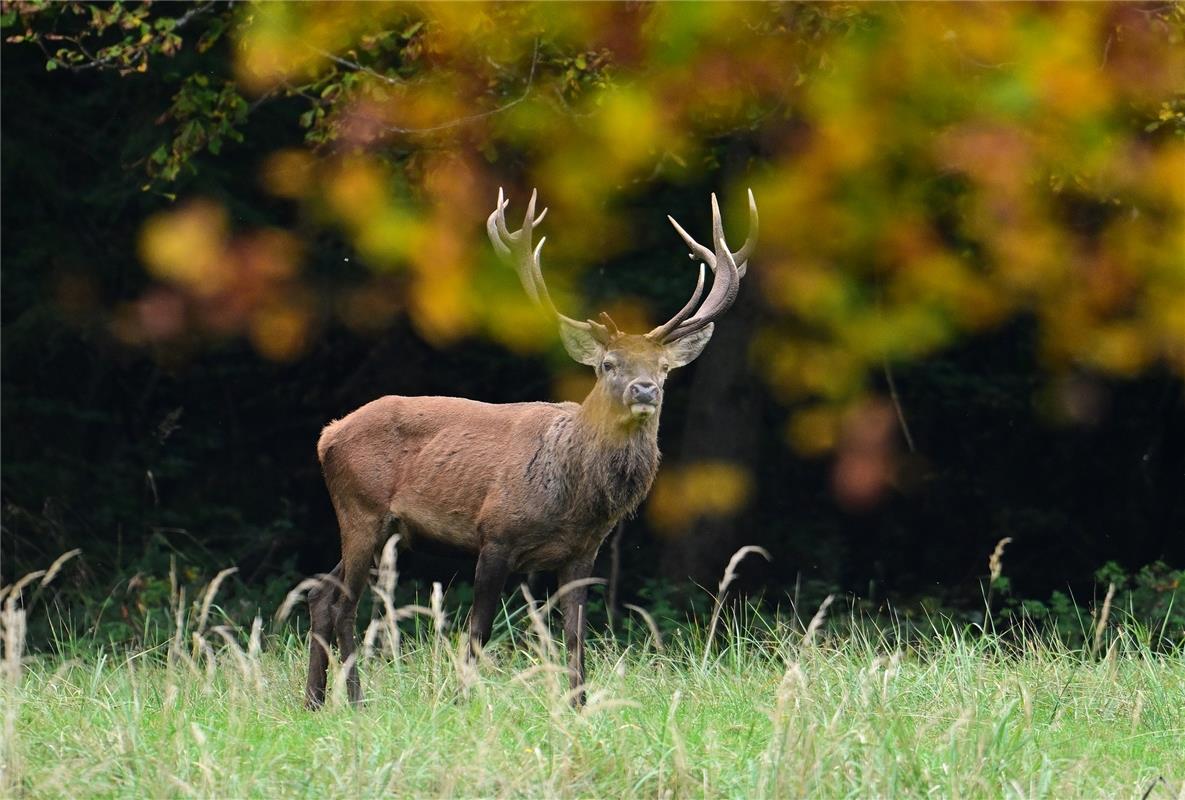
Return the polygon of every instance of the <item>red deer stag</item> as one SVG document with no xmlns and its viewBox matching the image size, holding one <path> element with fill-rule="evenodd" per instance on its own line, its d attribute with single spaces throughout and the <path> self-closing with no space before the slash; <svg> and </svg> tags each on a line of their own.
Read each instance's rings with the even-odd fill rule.
<svg viewBox="0 0 1185 800">
<path fill-rule="evenodd" d="M 565 349 L 574 360 L 595 368 L 596 384 L 582 404 L 538 402 L 490 404 L 454 397 L 382 397 L 327 425 L 318 441 L 318 453 L 340 527 L 342 560 L 308 597 L 312 638 L 305 704 L 314 709 L 324 702 L 328 661 L 327 644 L 335 635 L 342 659 L 350 663 L 346 678 L 349 701 L 361 702 L 359 674 L 349 657 L 354 654 L 357 605 L 376 554 L 390 531 L 400 533 L 400 545 L 414 548 L 419 541 L 445 544 L 477 555 L 469 637 L 471 655 L 487 641 L 507 574 L 516 571 L 555 570 L 562 585 L 589 577 L 598 548 L 620 519 L 634 512 L 649 491 L 660 461 L 657 432 L 667 372 L 695 360 L 712 336 L 714 321 L 732 305 L 756 240 L 758 217 L 751 190 L 749 194 L 750 231 L 742 249 L 732 253 L 726 244 L 716 197 L 712 196 L 712 250 L 695 241 L 673 218 L 667 217 L 700 263 L 698 283 L 688 303 L 670 320 L 644 335 L 623 334 L 606 314 L 583 323 L 557 312 L 541 274 L 540 254 L 545 238 L 533 245 L 532 235 L 547 209 L 536 218 L 533 192 L 521 230 L 510 232 L 504 217 L 508 203 L 501 192 L 486 227 L 497 254 L 513 265 L 528 296 L 556 319 Z M 583 705 L 586 583 L 573 585 L 561 598 L 573 704 Z M 701 306 L 706 265 L 715 272 L 711 288 Z"/>
</svg>

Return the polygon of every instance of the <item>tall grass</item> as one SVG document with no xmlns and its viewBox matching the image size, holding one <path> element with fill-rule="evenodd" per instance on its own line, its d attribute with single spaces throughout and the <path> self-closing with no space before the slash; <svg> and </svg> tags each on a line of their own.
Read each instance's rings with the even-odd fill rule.
<svg viewBox="0 0 1185 800">
<path fill-rule="evenodd" d="M 503 614 L 496 637 L 474 671 L 461 659 L 462 625 L 449 625 L 438 589 L 429 607 L 396 609 L 389 602 L 395 579 L 393 555 L 376 582 L 376 618 L 366 630 L 362 674 L 367 701 L 361 709 L 348 706 L 336 665 L 325 709 L 313 714 L 300 706 L 308 644 L 293 626 L 257 621 L 247 631 L 214 625 L 219 577 L 192 603 L 175 596 L 175 628 L 160 646 L 130 653 L 85 642 L 62 642 L 62 654 L 23 656 L 19 641 L 25 614 L 36 610 L 32 578 L 21 590 L 11 586 L 0 597 L 4 628 L 2 796 L 276 796 L 700 797 L 876 796 L 1015 797 L 1107 796 L 1185 798 L 1185 646 L 1157 653 L 1113 615 L 1096 643 L 1077 649 L 1037 635 L 1002 636 L 936 619 L 921 633 L 820 608 L 811 620 L 763 617 L 748 608 L 715 603 L 711 625 L 687 627 L 660 643 L 656 632 L 626 644 L 594 636 L 588 652 L 589 704 L 581 714 L 569 709 L 562 643 L 552 639 L 549 604 L 532 602 Z"/>
</svg>

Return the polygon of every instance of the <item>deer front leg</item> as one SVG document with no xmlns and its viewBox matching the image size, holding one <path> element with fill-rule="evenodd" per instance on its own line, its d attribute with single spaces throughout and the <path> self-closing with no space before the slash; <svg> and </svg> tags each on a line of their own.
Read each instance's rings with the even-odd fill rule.
<svg viewBox="0 0 1185 800">
<path fill-rule="evenodd" d="M 565 643 L 567 651 L 572 706 L 578 709 L 584 706 L 586 701 L 585 682 L 585 664 L 586 608 L 588 585 L 584 584 L 567 589 L 561 599 L 564 621 Z M 589 577 L 592 571 L 593 557 L 581 557 L 558 570 L 559 590 L 563 592 L 566 585 Z"/>
<path fill-rule="evenodd" d="M 509 572 L 509 560 L 501 550 L 488 545 L 479 552 L 474 584 L 474 597 L 470 620 L 469 659 L 474 660 L 490 636 L 493 622 L 504 585 Z"/>
</svg>

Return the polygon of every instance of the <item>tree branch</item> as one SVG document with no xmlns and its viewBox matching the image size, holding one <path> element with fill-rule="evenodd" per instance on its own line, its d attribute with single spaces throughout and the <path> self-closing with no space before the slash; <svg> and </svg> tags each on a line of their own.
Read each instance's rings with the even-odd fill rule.
<svg viewBox="0 0 1185 800">
<path fill-rule="evenodd" d="M 886 357 L 882 361 L 883 368 L 891 399 L 904 437 L 910 452 L 915 454 L 916 450 L 914 441 L 903 411 L 898 394 L 888 358 Z"/>
<path fill-rule="evenodd" d="M 532 90 L 538 60 L 539 40 L 535 39 L 531 65 L 526 86 L 520 96 L 498 107 L 487 111 L 465 116 L 437 125 L 420 128 L 405 128 L 394 126 L 384 126 L 385 130 L 392 133 L 409 134 L 421 134 L 438 132 L 460 126 L 501 113 L 521 103 L 528 97 Z"/>
<path fill-rule="evenodd" d="M 88 60 L 82 63 L 73 64 L 62 61 L 56 55 L 51 54 L 39 37 L 37 43 L 48 58 L 58 63 L 61 68 L 74 72 L 80 72 L 92 69 L 101 69 L 112 65 L 129 51 L 113 52 L 106 56 L 100 57 L 91 54 L 82 43 L 80 39 L 64 37 L 57 38 L 65 38 L 73 43 L 84 55 Z M 170 32 L 178 31 L 198 16 L 204 14 L 215 6 L 214 0 L 194 7 L 178 18 Z M 136 54 L 138 59 L 147 57 L 151 41 L 143 44 L 135 45 L 132 49 Z M 120 67 L 126 67 L 126 64 L 121 64 Z"/>
</svg>

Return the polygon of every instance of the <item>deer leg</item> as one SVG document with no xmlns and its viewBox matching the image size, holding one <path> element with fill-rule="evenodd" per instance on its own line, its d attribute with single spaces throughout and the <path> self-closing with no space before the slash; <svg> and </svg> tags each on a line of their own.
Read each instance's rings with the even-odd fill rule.
<svg viewBox="0 0 1185 800">
<path fill-rule="evenodd" d="M 489 638 L 503 588 L 510 569 L 509 559 L 499 550 L 488 546 L 480 551 L 474 580 L 474 598 L 470 621 L 469 658 L 474 661 L 478 653 Z"/>
<path fill-rule="evenodd" d="M 305 694 L 305 707 L 311 710 L 319 709 L 324 701 L 329 658 L 328 647 L 333 635 L 333 619 L 331 606 L 334 596 L 338 592 L 337 584 L 341 579 L 343 565 L 340 561 L 324 580 L 308 593 L 308 606 L 310 617 L 310 654 L 308 675 Z"/>
<path fill-rule="evenodd" d="M 586 616 L 587 584 L 567 589 L 561 598 L 564 621 L 565 644 L 567 651 L 572 706 L 578 709 L 584 706 L 586 698 L 585 688 L 585 642 L 587 623 Z M 565 585 L 589 577 L 592 570 L 593 558 L 579 558 L 559 569 L 560 591 L 564 591 Z"/>
<path fill-rule="evenodd" d="M 342 588 L 338 593 L 338 602 L 334 605 L 333 622 L 342 662 L 347 665 L 345 679 L 349 701 L 356 705 L 362 703 L 362 696 L 358 666 L 356 662 L 356 618 L 359 601 L 367 583 L 377 542 L 383 527 L 383 521 L 367 517 L 359 527 L 365 527 L 364 536 L 350 539 L 348 543 L 343 538 L 343 559 Z"/>
</svg>

